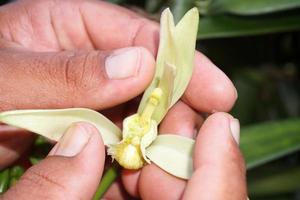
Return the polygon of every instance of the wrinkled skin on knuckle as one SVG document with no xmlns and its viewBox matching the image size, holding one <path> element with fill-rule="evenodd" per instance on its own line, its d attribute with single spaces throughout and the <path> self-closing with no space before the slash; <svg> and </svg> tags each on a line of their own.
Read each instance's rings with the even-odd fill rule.
<svg viewBox="0 0 300 200">
<path fill-rule="evenodd" d="M 73 94 L 70 96 L 78 95 L 82 97 L 90 96 L 102 86 L 106 80 L 106 76 L 103 67 L 104 63 L 104 58 L 105 56 L 97 51 L 92 51 L 90 52 L 67 52 L 60 61 L 61 63 L 61 69 L 59 69 L 61 73 L 61 79 L 62 83 L 66 86 L 67 93 Z"/>
</svg>

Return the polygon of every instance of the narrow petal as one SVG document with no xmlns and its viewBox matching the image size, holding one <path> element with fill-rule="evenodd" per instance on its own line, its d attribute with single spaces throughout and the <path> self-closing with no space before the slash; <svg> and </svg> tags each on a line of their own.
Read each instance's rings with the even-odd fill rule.
<svg viewBox="0 0 300 200">
<path fill-rule="evenodd" d="M 174 86 L 172 102 L 170 106 L 174 105 L 177 102 L 184 92 L 191 78 L 193 70 L 193 66 L 195 51 L 196 40 L 199 21 L 199 14 L 197 8 L 193 8 L 187 12 L 181 20 L 177 23 L 175 30 L 174 39 L 176 48 L 176 56 L 175 54 L 176 61 L 174 64 L 176 67 L 176 76 Z"/>
<path fill-rule="evenodd" d="M 67 109 L 35 110 L 23 110 L 9 111 L 0 113 L 0 121 L 7 124 L 28 130 L 35 133 L 39 134 L 54 141 L 58 141 L 68 127 L 73 123 L 81 121 L 84 122 L 88 122 L 94 125 L 100 131 L 105 145 L 114 144 L 120 141 L 121 135 L 121 130 L 108 119 L 99 113 L 95 111 L 89 109 L 81 108 L 71 108 Z"/>
<path fill-rule="evenodd" d="M 164 71 L 160 83 L 159 81 L 158 88 L 159 88 L 163 91 L 162 96 L 153 114 L 152 119 L 156 121 L 158 123 L 163 119 L 170 107 L 170 105 L 172 101 L 173 92 L 175 76 L 176 72 L 175 66 L 172 65 L 168 63 L 165 63 Z"/>
<path fill-rule="evenodd" d="M 144 109 L 151 94 L 153 90 L 163 83 L 165 80 L 163 76 L 169 76 L 171 75 L 163 72 L 167 71 L 171 71 L 164 68 L 171 66 L 175 66 L 175 48 L 173 39 L 173 35 L 175 30 L 174 19 L 173 21 L 173 16 L 169 9 L 165 9 L 161 15 L 160 36 L 160 41 L 158 53 L 156 61 L 156 70 L 155 75 L 152 82 L 145 92 L 139 106 L 138 113 L 141 113 Z M 156 109 L 155 113 L 163 113 L 163 117 L 167 111 L 170 105 L 164 107 L 159 105 L 160 109 Z M 173 91 L 163 91 L 163 98 L 169 98 L 168 94 Z M 162 120 L 161 114 L 157 114 L 156 118 L 157 124 Z M 176 71 L 172 73 L 175 75 Z"/>
<path fill-rule="evenodd" d="M 178 24 L 174 26 L 173 16 L 169 9 L 163 11 L 161 18 L 160 43 L 156 63 L 156 71 L 155 76 L 151 84 L 147 89 L 144 94 L 137 113 L 141 113 L 145 107 L 148 99 L 151 93 L 155 88 L 160 87 L 163 91 L 162 102 L 157 107 L 154 113 L 153 119 L 158 123 L 162 120 L 169 108 L 177 102 L 184 92 L 191 78 L 193 70 L 193 65 L 197 32 L 198 28 L 199 16 L 197 8 L 193 8 L 185 14 Z M 166 76 L 166 71 L 171 71 L 167 69 L 170 65 L 173 69 L 172 72 L 175 76 L 170 84 L 170 78 L 165 78 L 172 75 Z M 170 94 L 171 96 L 171 101 L 168 101 Z M 166 107 L 165 102 L 169 102 Z M 167 85 L 171 87 L 162 87 Z"/>
<path fill-rule="evenodd" d="M 146 148 L 156 139 L 157 135 L 157 125 L 156 121 L 152 120 L 154 121 L 151 121 L 150 130 L 142 137 L 140 147 L 142 154 L 143 157 L 146 162 L 150 164 L 150 160 L 146 157 Z"/>
</svg>

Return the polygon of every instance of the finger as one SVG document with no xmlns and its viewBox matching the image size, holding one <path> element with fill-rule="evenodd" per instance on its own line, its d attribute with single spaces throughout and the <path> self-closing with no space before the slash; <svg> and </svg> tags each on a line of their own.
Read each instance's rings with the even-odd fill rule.
<svg viewBox="0 0 300 200">
<path fill-rule="evenodd" d="M 86 27 L 91 36 L 94 40 L 96 47 L 103 49 L 110 49 L 123 47 L 130 46 L 143 46 L 154 54 L 156 54 L 159 38 L 159 28 L 158 24 L 142 17 L 133 12 L 121 7 L 103 2 L 99 2 L 97 5 L 90 2 L 86 2 L 80 6 L 82 12 L 82 16 L 86 25 Z M 95 21 L 95 17 L 101 19 L 100 24 Z M 102 37 L 99 37 L 99 33 L 103 33 Z M 120 32 L 120 28 L 124 29 Z M 104 12 L 99 12 L 100 9 Z M 119 17 L 113 17 L 117 15 Z"/>
<path fill-rule="evenodd" d="M 194 154 L 194 165 L 195 171 L 188 183 L 183 199 L 193 200 L 194 199 L 224 199 L 241 200 L 247 198 L 246 193 L 245 164 L 238 147 L 237 141 L 239 140 L 239 124 L 237 120 L 233 118 L 228 114 L 224 113 L 217 113 L 210 116 L 204 123 L 200 130 L 196 143 Z"/>
<path fill-rule="evenodd" d="M 104 109 L 125 102 L 143 92 L 152 79 L 154 68 L 154 58 L 145 48 L 137 47 L 131 47 L 110 52 L 102 51 L 64 52 L 56 53 L 40 53 L 13 51 L 6 51 L 4 50 L 0 52 L 0 72 L 3 76 L 0 77 L 0 88 L 1 92 L 0 103 L 0 110 L 4 110 L 26 108 L 54 108 L 77 107 L 87 107 L 97 109 Z"/>
<path fill-rule="evenodd" d="M 125 190 L 122 184 L 121 180 L 116 180 L 109 188 L 105 193 L 103 198 L 101 199 L 104 200 L 125 200 L 132 199 Z"/>
<path fill-rule="evenodd" d="M 164 171 L 154 164 L 146 165 L 142 170 L 139 179 L 138 184 L 140 195 L 143 199 L 180 199 L 183 193 L 184 189 L 186 185 L 186 181 L 173 176 Z M 189 137 L 193 137 L 195 128 L 201 123 L 202 119 L 190 108 L 182 102 L 178 102 L 169 112 L 162 122 L 160 129 L 160 133 L 164 133 L 175 134 L 184 136 Z"/>
<path fill-rule="evenodd" d="M 126 191 L 132 196 L 135 197 L 140 197 L 139 184 L 138 184 L 141 172 L 141 170 L 133 170 L 123 169 L 122 172 L 121 176 L 122 182 Z"/>
<path fill-rule="evenodd" d="M 155 54 L 157 47 L 159 34 L 158 25 L 124 8 L 108 3 L 101 1 L 64 1 L 40 0 L 35 2 L 29 1 L 19 1 L 15 3 L 4 6 L 0 13 L 0 22 L 2 29 L 4 39 L 12 42 L 12 36 L 14 42 L 32 50 L 39 51 L 52 51 L 80 49 L 102 49 L 111 50 L 131 46 L 143 46 Z M 22 24 L 22 26 L 16 26 L 15 24 Z M 14 24 L 13 28 L 10 24 Z"/>
<path fill-rule="evenodd" d="M 13 27 L 14 40 L 20 44 L 30 49 L 37 51 L 54 51 L 66 49 L 89 49 L 93 48 L 100 49 L 112 49 L 131 46 L 142 46 L 148 49 L 155 56 L 158 47 L 159 35 L 159 28 L 158 24 L 141 17 L 134 13 L 124 8 L 104 2 L 98 1 L 59 1 L 54 4 L 49 1 L 20 1 L 15 4 L 7 6 L 1 13 L 0 23 L 3 27 L 7 27 L 12 18 L 11 13 L 18 13 L 18 15 L 13 17 L 15 23 L 21 21 L 28 25 L 33 24 L 38 24 L 34 27 L 28 27 L 38 30 L 32 31 L 38 35 L 32 35 L 29 31 L 25 41 L 22 34 L 16 34 L 24 30 Z M 236 89 L 226 75 L 202 54 L 197 51 L 195 61 L 195 67 L 192 79 L 183 98 L 187 104 L 201 112 L 206 112 L 210 113 L 218 111 L 227 111 L 231 109 L 237 97 Z M 3 36 L 4 39 L 10 40 L 9 31 L 4 31 Z M 28 18 L 28 12 L 40 17 Z M 43 29 L 39 28 L 39 24 L 43 24 Z M 36 37 L 44 39 L 42 40 L 37 40 Z M 21 12 L 26 7 L 26 12 Z M 51 13 L 51 15 L 45 15 L 45 13 Z M 37 41 L 44 41 L 41 44 Z M 19 8 L 20 12 L 15 11 Z"/>
<path fill-rule="evenodd" d="M 175 106 L 170 109 L 160 125 L 160 134 L 174 134 L 183 136 L 191 138 L 194 138 L 199 129 L 203 122 L 203 117 L 201 116 L 192 109 L 185 103 L 182 101 L 180 101 L 175 104 Z"/>
<path fill-rule="evenodd" d="M 87 2 L 81 5 L 82 14 L 86 27 L 97 47 L 104 49 L 117 48 L 129 46 L 143 46 L 151 51 L 155 56 L 158 45 L 159 29 L 159 25 L 155 23 L 138 16 L 123 8 L 102 2 L 96 5 L 92 3 Z M 237 92 L 234 86 L 227 76 L 208 59 L 201 53 L 197 52 L 195 58 L 195 68 L 192 79 L 184 96 L 185 101 L 192 107 L 202 112 L 206 112 L 210 113 L 218 111 L 229 111 L 234 104 L 237 98 Z M 126 33 L 120 33 L 119 29 L 125 29 Z M 94 20 L 96 18 L 101 19 L 100 24 Z M 114 17 L 117 13 L 121 17 Z M 99 38 L 99 33 L 103 34 Z M 103 9 L 103 13 L 99 11 Z"/>
<path fill-rule="evenodd" d="M 10 165 L 14 162 L 19 159 L 22 154 L 31 146 L 34 140 L 34 136 L 28 132 L 20 129 L 4 125 L 0 125 L 0 170 Z"/>
<path fill-rule="evenodd" d="M 30 168 L 21 178 L 18 183 L 6 192 L 3 197 L 4 200 L 9 199 L 54 199 L 91 199 L 98 185 L 102 174 L 105 157 L 105 149 L 100 135 L 96 128 L 86 123 L 79 123 L 72 126 L 50 152 L 47 158 L 42 161 L 38 164 Z"/>
<path fill-rule="evenodd" d="M 87 31 L 94 42 L 96 47 L 102 49 L 109 49 L 130 46 L 143 46 L 151 51 L 155 56 L 158 46 L 159 28 L 158 24 L 145 19 L 123 8 L 103 2 L 98 3 L 86 2 L 78 6 L 80 6 L 82 17 Z M 201 53 L 197 52 L 195 58 L 195 68 L 191 82 L 185 94 L 185 99 L 188 104 L 199 111 L 204 112 L 229 111 L 235 103 L 237 96 L 236 89 L 226 75 Z M 67 23 L 62 24 L 59 30 L 64 30 L 63 27 L 67 27 L 66 24 L 73 24 L 75 23 Z M 60 19 L 55 21 L 62 21 L 59 12 L 55 16 Z M 75 28 L 70 28 L 70 32 L 74 32 Z M 101 19 L 100 24 L 94 19 Z M 119 29 L 127 30 L 120 32 Z M 119 17 L 114 17 L 117 13 Z"/>
<path fill-rule="evenodd" d="M 197 51 L 195 57 L 194 65 L 195 65 L 194 71 L 190 82 L 186 90 L 183 98 L 186 103 L 192 107 L 200 112 L 204 112 L 211 113 L 219 111 L 229 111 L 234 104 L 237 98 L 237 92 L 233 84 L 228 77 L 205 56 Z"/>
</svg>

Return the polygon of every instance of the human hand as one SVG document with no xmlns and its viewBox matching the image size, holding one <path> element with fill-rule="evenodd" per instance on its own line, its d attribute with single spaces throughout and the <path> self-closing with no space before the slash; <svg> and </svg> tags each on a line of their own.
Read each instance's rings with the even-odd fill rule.
<svg viewBox="0 0 300 200">
<path fill-rule="evenodd" d="M 177 178 L 160 169 L 154 164 L 143 167 L 141 171 L 131 171 L 125 170 L 122 177 L 124 185 L 127 190 L 131 195 L 145 199 L 184 199 L 188 200 L 197 199 L 203 199 L 246 200 L 247 194 L 245 172 L 246 172 L 243 158 L 239 150 L 238 144 L 239 140 L 239 121 L 228 114 L 220 112 L 212 114 L 203 122 L 199 117 L 192 109 L 188 109 L 184 104 L 179 102 L 169 113 L 161 125 L 160 130 L 161 133 L 173 133 L 196 138 L 196 142 L 193 159 L 194 163 L 194 172 L 192 176 L 188 181 Z M 201 127 L 198 133 L 195 133 L 195 127 L 201 124 Z"/>
<path fill-rule="evenodd" d="M 0 10 L 0 32 L 2 36 L 0 40 L 0 71 L 2 75 L 0 79 L 0 111 L 18 109 L 86 107 L 100 110 L 111 107 L 131 99 L 141 93 L 152 80 L 154 69 L 154 58 L 158 45 L 159 28 L 157 24 L 139 16 L 132 12 L 120 7 L 99 1 L 81 1 L 77 0 L 71 1 L 38 0 L 32 1 L 24 0 L 2 6 Z M 183 98 L 185 103 L 200 112 L 227 111 L 232 107 L 236 98 L 236 90 L 228 78 L 201 53 L 196 52 L 194 74 L 190 84 Z M 19 130 L 12 130 L 0 125 L 0 146 L 5 146 L 0 149 L 1 158 L 6 157 L 0 161 L 0 169 L 13 162 L 24 149 L 16 148 L 21 146 L 25 147 L 30 145 L 32 138 L 29 134 L 25 134 Z M 114 109 L 107 112 L 116 123 L 120 124 L 125 116 L 130 112 L 128 104 L 117 107 L 117 113 Z M 121 54 L 118 61 L 106 61 L 122 51 L 117 49 L 130 47 L 132 51 Z M 12 131 L 16 132 L 18 136 L 9 139 L 3 135 Z M 105 72 L 107 62 L 111 64 L 110 77 Z"/>
<path fill-rule="evenodd" d="M 91 1 L 60 1 L 56 2 L 48 0 L 46 1 L 21 1 L 2 8 L 0 23 L 4 37 L 1 42 L 3 49 L 3 66 L 1 70 L 8 75 L 0 78 L 1 89 L 5 95 L 1 99 L 2 110 L 21 108 L 45 108 L 84 107 L 99 109 L 110 107 L 130 99 L 142 92 L 151 80 L 153 73 L 154 60 L 152 56 L 156 53 L 158 37 L 158 26 L 154 23 L 142 18 L 131 12 L 122 8 L 101 2 Z M 185 110 L 191 107 L 199 112 L 228 111 L 232 106 L 236 98 L 236 91 L 228 78 L 204 56 L 196 52 L 194 75 L 181 103 L 185 104 Z M 143 49 L 140 58 L 143 62 L 146 56 L 146 64 L 140 64 L 141 69 L 133 79 L 128 78 L 119 80 L 109 81 L 105 72 L 105 58 L 110 50 L 130 46 L 144 46 L 151 54 Z M 18 58 L 17 62 L 7 59 L 11 57 Z M 118 121 L 122 121 L 118 112 L 118 116 L 113 116 Z M 102 49 L 106 52 L 94 52 L 94 49 Z M 127 177 L 133 181 L 133 176 L 127 173 Z M 100 88 L 109 88 L 110 94 L 105 90 Z M 19 63 L 26 64 L 26 69 Z M 112 96 L 117 98 L 107 101 Z M 73 52 L 81 48 L 79 53 Z M 52 13 L 46 16 L 45 13 Z M 121 35 L 120 30 L 124 30 Z M 49 51 L 53 53 L 44 53 Z M 97 17 L 100 21 L 95 20 Z M 26 75 L 31 72 L 30 76 Z"/>
<path fill-rule="evenodd" d="M 125 11 L 120 8 L 116 8 L 108 4 L 94 1 L 62 1 L 39 0 L 35 1 L 20 1 L 1 7 L 0 12 L 0 32 L 2 36 L 0 43 L 1 48 L 0 55 L 0 90 L 1 94 L 0 101 L 0 111 L 16 109 L 86 107 L 99 110 L 115 106 L 128 101 L 143 92 L 152 80 L 155 62 L 154 57 L 145 47 L 130 47 L 138 45 L 143 46 L 142 43 L 148 34 L 143 35 L 139 40 L 135 32 L 140 24 L 141 19 L 130 15 L 131 24 L 123 34 L 115 31 L 121 26 L 117 19 L 110 28 L 107 17 L 116 12 Z M 27 148 L 33 140 L 30 134 L 4 126 L 0 126 L 0 158 L 0 169 L 10 164 L 18 158 L 19 154 Z M 113 109 L 104 111 L 113 119 L 115 123 L 120 124 L 127 113 L 127 104 Z M 94 14 L 100 15 L 96 17 L 103 19 L 102 24 L 98 24 L 99 20 L 95 20 Z M 101 16 L 106 7 L 110 8 L 105 15 Z M 120 14 L 120 18 L 125 14 Z"/>
<path fill-rule="evenodd" d="M 138 186 L 128 186 L 129 182 L 127 180 L 127 187 L 138 187 L 139 196 L 143 199 L 226 199 L 237 200 L 246 199 L 245 168 L 242 157 L 238 149 L 239 133 L 239 125 L 237 120 L 225 113 L 215 113 L 206 120 L 201 128 L 197 138 L 194 153 L 194 164 L 195 170 L 191 179 L 187 182 L 172 176 L 152 165 L 144 167 L 139 176 Z M 102 175 L 105 157 L 105 149 L 100 134 L 97 129 L 90 125 L 85 123 L 78 123 L 69 128 L 66 133 L 54 147 L 46 158 L 36 165 L 27 170 L 18 183 L 6 192 L 2 198 L 3 200 L 14 199 L 41 199 L 45 198 L 50 199 L 91 199 L 98 185 Z M 105 199 L 123 199 L 115 189 L 114 193 L 108 193 Z M 165 124 L 165 129 L 172 128 L 169 124 Z M 190 129 L 184 133 L 190 133 Z M 185 115 L 189 113 L 182 113 Z"/>
</svg>

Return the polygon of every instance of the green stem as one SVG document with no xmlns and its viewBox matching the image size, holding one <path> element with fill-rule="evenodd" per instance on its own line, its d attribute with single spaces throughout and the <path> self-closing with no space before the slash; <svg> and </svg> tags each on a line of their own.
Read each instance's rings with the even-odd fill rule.
<svg viewBox="0 0 300 200">
<path fill-rule="evenodd" d="M 98 200 L 102 198 L 105 193 L 111 185 L 116 179 L 119 175 L 119 171 L 120 167 L 118 163 L 116 162 L 114 162 L 111 167 L 107 170 L 102 178 L 102 179 L 95 194 L 93 198 L 93 200 Z"/>
<path fill-rule="evenodd" d="M 11 170 L 7 169 L 1 172 L 0 173 L 0 194 L 4 193 L 4 192 L 8 189 L 9 185 L 10 171 Z"/>
</svg>

